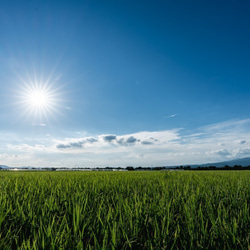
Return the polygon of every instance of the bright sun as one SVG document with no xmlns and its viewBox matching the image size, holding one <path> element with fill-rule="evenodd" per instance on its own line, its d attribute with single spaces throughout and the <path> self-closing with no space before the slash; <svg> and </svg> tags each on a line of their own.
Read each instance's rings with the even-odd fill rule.
<svg viewBox="0 0 250 250">
<path fill-rule="evenodd" d="M 42 90 L 34 90 L 29 93 L 27 97 L 28 97 L 28 102 L 31 106 L 39 108 L 43 108 L 49 105 L 50 100 L 49 95 L 49 94 Z"/>
<path fill-rule="evenodd" d="M 50 116 L 54 116 L 57 111 L 56 106 L 58 106 L 58 95 L 59 97 L 58 89 L 54 89 L 51 84 L 50 85 L 48 81 L 43 83 L 41 82 L 32 82 L 28 83 L 24 81 L 23 80 L 24 85 L 22 89 L 21 91 L 20 89 L 20 99 L 21 97 L 20 104 L 21 104 L 20 108 L 22 108 L 24 112 L 23 114 L 25 114 L 29 116 L 34 118 L 34 120 L 42 120 L 47 119 L 47 121 Z"/>
</svg>

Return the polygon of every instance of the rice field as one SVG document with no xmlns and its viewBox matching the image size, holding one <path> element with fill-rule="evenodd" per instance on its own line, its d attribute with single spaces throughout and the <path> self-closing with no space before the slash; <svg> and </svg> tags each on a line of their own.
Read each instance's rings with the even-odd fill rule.
<svg viewBox="0 0 250 250">
<path fill-rule="evenodd" d="M 250 249 L 250 171 L 212 171 L 194 172 L 190 171 L 126 172 L 13 172 L 1 171 L 0 176 L 0 249 L 232 249 Z"/>
</svg>

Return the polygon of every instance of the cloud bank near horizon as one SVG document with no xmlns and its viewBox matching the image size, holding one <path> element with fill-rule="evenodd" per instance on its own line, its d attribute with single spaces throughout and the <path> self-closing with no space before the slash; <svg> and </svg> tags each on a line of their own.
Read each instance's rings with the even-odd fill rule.
<svg viewBox="0 0 250 250">
<path fill-rule="evenodd" d="M 111 134 L 103 134 L 91 136 L 63 138 L 59 139 L 51 136 L 35 143 L 30 143 L 32 140 L 20 143 L 20 141 L 11 142 L 1 145 L 0 165 L 21 166 L 25 166 L 29 165 L 37 167 L 75 167 L 79 166 L 86 167 L 91 167 L 120 166 L 125 167 L 129 165 L 138 166 L 163 166 L 189 164 L 196 164 L 221 161 L 250 156 L 250 119 L 244 120 L 234 120 L 210 125 L 199 128 L 194 131 L 185 131 L 185 129 L 178 128 L 170 130 L 158 131 L 142 131 L 135 133 L 121 135 Z"/>
</svg>

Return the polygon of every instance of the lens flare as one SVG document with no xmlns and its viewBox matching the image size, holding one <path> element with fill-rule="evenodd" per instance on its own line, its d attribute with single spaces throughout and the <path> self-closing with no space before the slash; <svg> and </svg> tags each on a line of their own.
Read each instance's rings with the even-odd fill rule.
<svg viewBox="0 0 250 250">
<path fill-rule="evenodd" d="M 44 119 L 48 120 L 50 116 L 55 116 L 55 113 L 58 113 L 58 108 L 60 100 L 58 98 L 60 94 L 58 88 L 54 88 L 55 82 L 46 81 L 44 82 L 40 81 L 36 81 L 32 82 L 32 81 L 27 82 L 23 80 L 23 87 L 19 90 L 20 106 L 21 111 L 22 109 L 22 114 L 28 117 L 33 117 L 34 121 L 44 122 Z"/>
</svg>

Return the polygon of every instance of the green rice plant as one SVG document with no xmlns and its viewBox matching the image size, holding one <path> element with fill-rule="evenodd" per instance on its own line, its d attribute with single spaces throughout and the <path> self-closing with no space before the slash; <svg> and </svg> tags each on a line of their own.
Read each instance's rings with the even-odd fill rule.
<svg viewBox="0 0 250 250">
<path fill-rule="evenodd" d="M 226 172 L 220 171 L 194 172 L 190 171 L 176 172 L 165 171 L 133 172 L 10 172 L 2 171 L 0 177 L 0 249 L 221 249 L 250 249 L 250 223 L 250 171 L 234 171 Z"/>
</svg>

